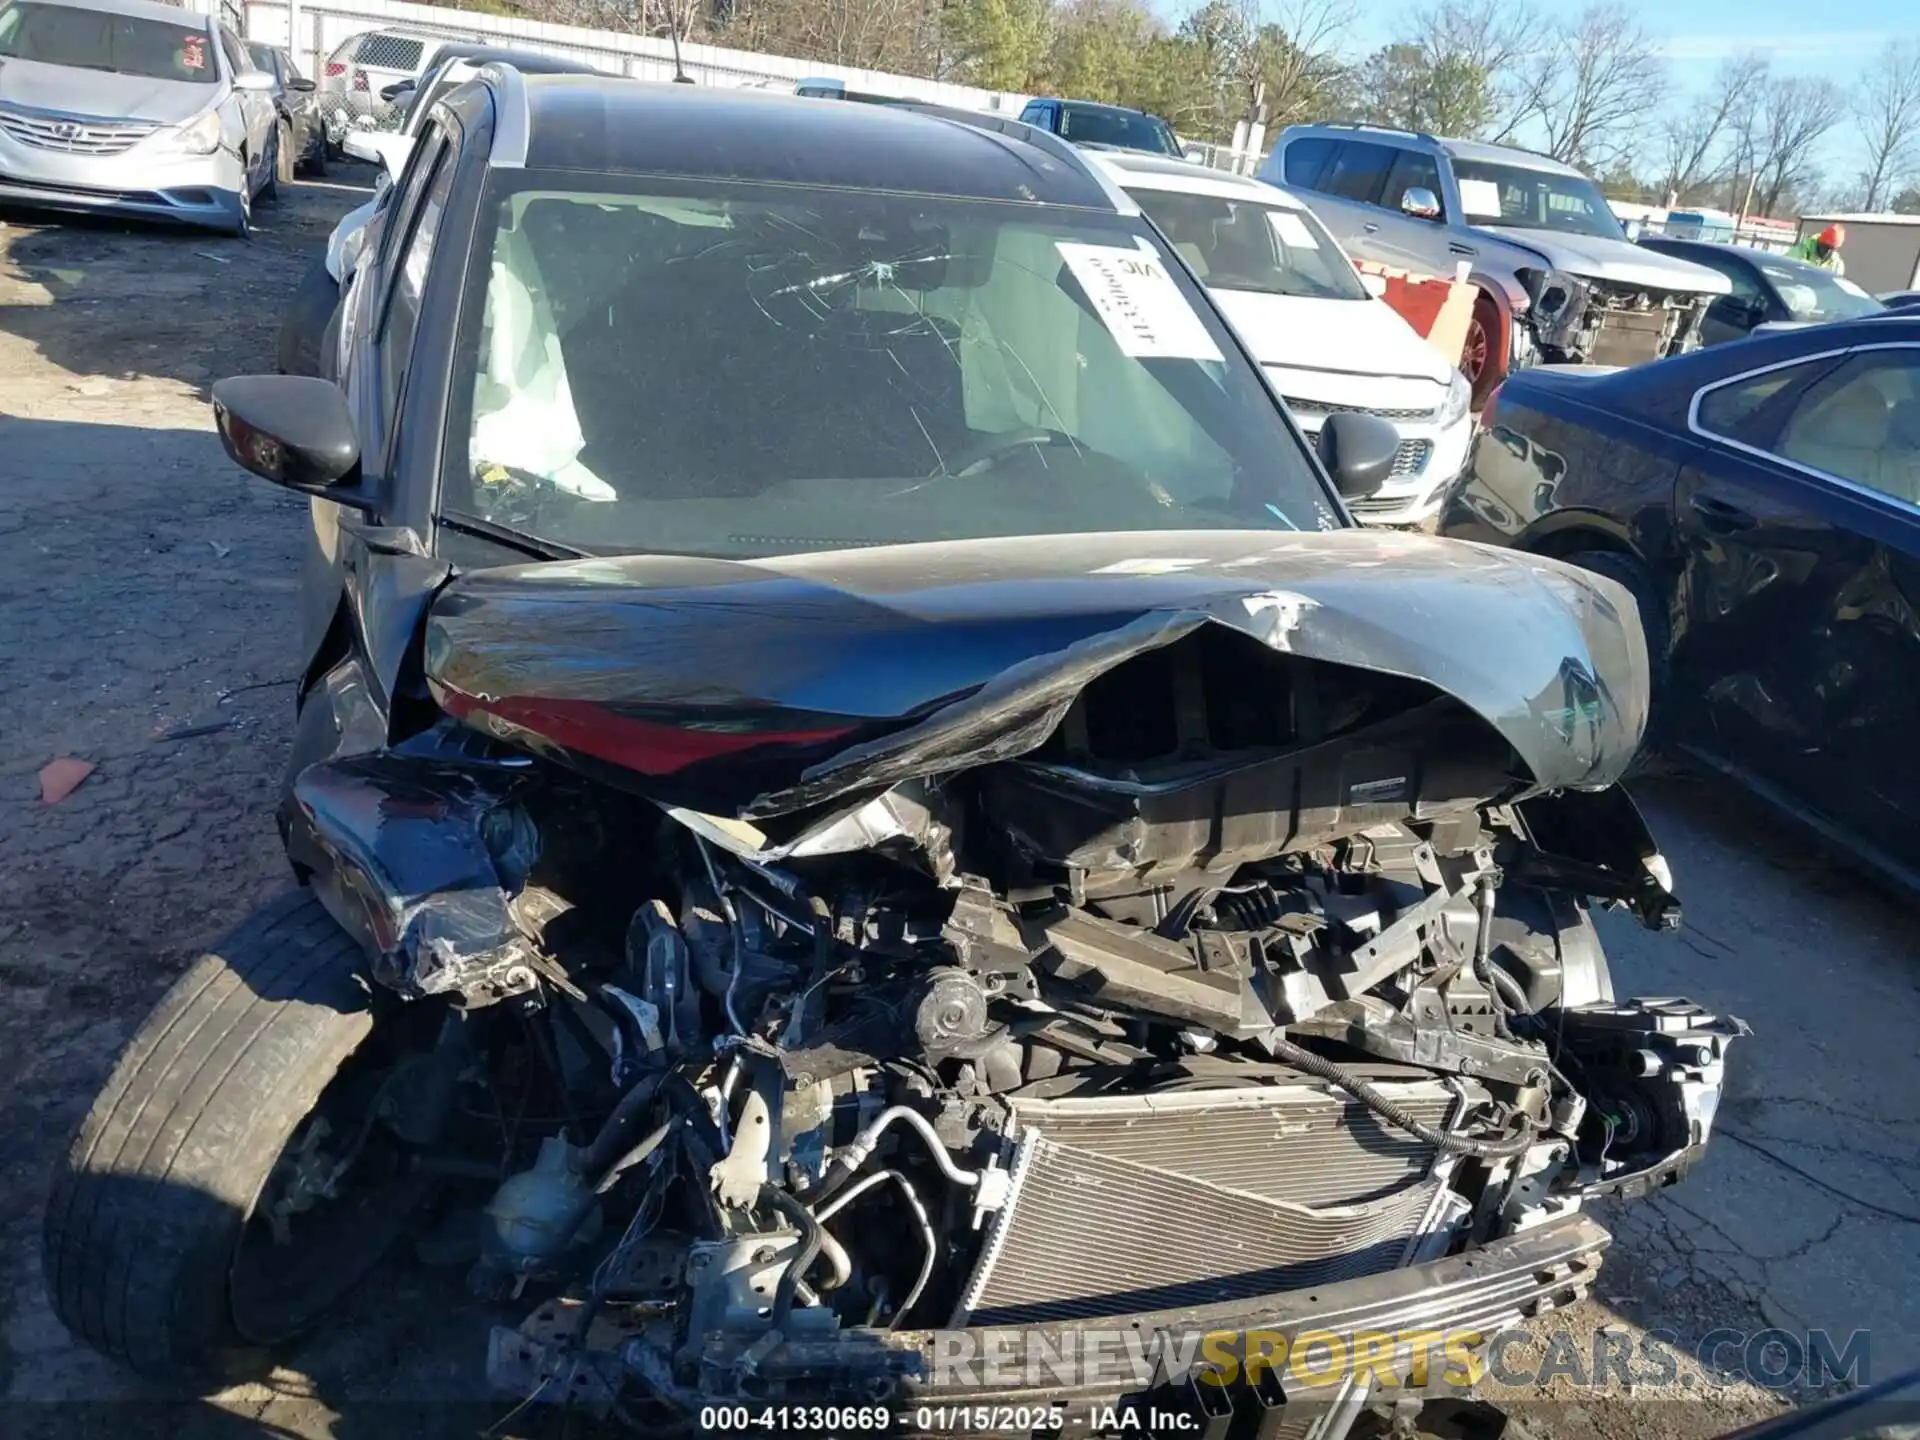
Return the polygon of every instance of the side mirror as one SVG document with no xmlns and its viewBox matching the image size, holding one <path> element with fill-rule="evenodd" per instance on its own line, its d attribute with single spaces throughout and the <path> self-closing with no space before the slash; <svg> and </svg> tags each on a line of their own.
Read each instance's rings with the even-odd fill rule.
<svg viewBox="0 0 1920 1440">
<path fill-rule="evenodd" d="M 277 81 L 271 72 L 263 71 L 250 71 L 234 75 L 231 85 L 235 91 L 264 93 L 273 91 L 277 86 Z"/>
<path fill-rule="evenodd" d="M 299 376 L 251 375 L 216 382 L 211 393 L 216 425 L 228 454 L 242 467 L 274 483 L 302 493 L 320 495 L 356 509 L 371 509 L 370 501 L 352 491 L 359 469 L 359 442 L 343 391 L 331 381 Z"/>
<path fill-rule="evenodd" d="M 382 101 L 395 102 L 416 88 L 416 81 L 408 79 L 394 82 L 382 88 L 379 93 Z"/>
<path fill-rule="evenodd" d="M 310 93 L 316 91 L 316 84 L 314 80 L 304 77 L 290 77 L 287 82 L 287 88 L 293 92 Z"/>
<path fill-rule="evenodd" d="M 1432 190 L 1426 187 L 1414 186 L 1404 191 L 1400 201 L 1400 209 L 1405 215 L 1424 220 L 1435 220 L 1441 217 L 1441 206 L 1438 198 Z"/>
<path fill-rule="evenodd" d="M 1352 500 L 1368 497 L 1390 478 L 1402 438 L 1394 425 L 1378 416 L 1362 412 L 1341 412 L 1327 416 L 1317 438 L 1318 455 L 1343 499 Z"/>
</svg>

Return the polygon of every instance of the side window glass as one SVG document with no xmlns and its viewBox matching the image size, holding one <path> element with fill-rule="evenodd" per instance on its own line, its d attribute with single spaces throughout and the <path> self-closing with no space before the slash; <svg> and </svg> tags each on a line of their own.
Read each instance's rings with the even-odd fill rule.
<svg viewBox="0 0 1920 1440">
<path fill-rule="evenodd" d="M 390 417 L 397 405 L 418 321 L 420 305 L 437 231 L 452 185 L 455 168 L 451 147 L 440 145 L 431 160 L 424 197 L 406 230 L 406 240 L 392 271 L 386 309 L 377 344 L 383 408 Z"/>
<path fill-rule="evenodd" d="M 220 45 L 225 55 L 231 75 L 237 76 L 247 73 L 255 68 L 246 54 L 245 49 L 231 31 L 222 25 L 217 32 Z"/>
<path fill-rule="evenodd" d="M 1892 350 L 1858 353 L 1807 389 L 1783 424 L 1775 449 L 1782 457 L 1910 504 L 1920 503 L 1920 350 Z"/>
<path fill-rule="evenodd" d="M 1379 204 L 1394 152 L 1389 147 L 1370 143 L 1350 141 L 1344 144 L 1318 188 L 1335 195 L 1365 204 Z"/>
<path fill-rule="evenodd" d="M 1701 429 L 1717 437 L 1766 448 L 1778 426 L 1778 398 L 1807 384 L 1819 368 L 1817 362 L 1809 362 L 1722 384 L 1701 394 L 1697 418 Z"/>
<path fill-rule="evenodd" d="M 402 172 L 385 194 L 384 208 L 391 217 L 383 235 L 380 257 L 383 263 L 401 243 L 410 225 L 411 212 L 417 207 L 426 187 L 426 181 L 445 143 L 445 131 L 436 118 L 424 124 L 417 136 Z"/>
<path fill-rule="evenodd" d="M 1441 198 L 1442 188 L 1436 159 L 1432 154 L 1411 150 L 1397 150 L 1389 173 L 1382 202 L 1390 208 L 1402 209 L 1409 190 L 1425 189 L 1437 200 Z"/>
<path fill-rule="evenodd" d="M 1284 151 L 1284 175 L 1286 185 L 1309 189 L 1317 188 L 1317 180 L 1335 143 L 1326 139 L 1310 138 L 1293 142 Z"/>
</svg>

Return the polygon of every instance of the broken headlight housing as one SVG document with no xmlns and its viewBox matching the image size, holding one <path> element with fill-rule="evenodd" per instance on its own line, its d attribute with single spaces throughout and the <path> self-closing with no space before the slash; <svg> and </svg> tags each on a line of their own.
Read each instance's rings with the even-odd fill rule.
<svg viewBox="0 0 1920 1440">
<path fill-rule="evenodd" d="M 197 156 L 214 154 L 220 147 L 223 137 L 223 128 L 218 110 L 208 110 L 191 120 L 162 130 L 156 137 L 165 148 L 180 153 Z"/>
</svg>

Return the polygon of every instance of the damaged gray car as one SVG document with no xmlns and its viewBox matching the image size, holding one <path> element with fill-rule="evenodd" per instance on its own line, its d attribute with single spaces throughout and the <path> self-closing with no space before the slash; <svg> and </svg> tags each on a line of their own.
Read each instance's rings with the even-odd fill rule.
<svg viewBox="0 0 1920 1440">
<path fill-rule="evenodd" d="M 342 382 L 253 376 L 215 386 L 218 427 L 237 462 L 311 500 L 304 679 L 279 824 L 299 885 L 189 969 L 130 1043 L 58 1175 L 46 1222 L 47 1284 L 64 1323 L 99 1349 L 155 1375 L 219 1371 L 312 1329 L 395 1241 L 433 1216 L 477 1291 L 502 1303 L 488 1370 L 505 1391 L 655 1425 L 742 1425 L 775 1404 L 871 1406 L 907 1429 L 978 1428 L 971 1405 L 1111 1404 L 1280 1409 L 1289 1433 L 1346 1434 L 1365 1388 L 1215 1387 L 1088 1364 L 1013 1391 L 946 1358 L 1122 1331 L 1495 1328 L 1583 1295 L 1608 1239 L 1582 1204 L 1675 1181 L 1707 1144 L 1735 1022 L 1678 1000 L 1616 997 L 1589 909 L 1617 905 L 1657 930 L 1680 916 L 1665 864 L 1619 780 L 1645 724 L 1648 659 L 1630 595 L 1605 578 L 1526 554 L 1355 529 L 1342 504 L 1388 476 L 1397 437 L 1374 416 L 1331 416 L 1315 454 L 1172 246 L 1064 142 L 1021 128 L 869 106 L 494 69 L 436 102 L 348 293 Z"/>
</svg>

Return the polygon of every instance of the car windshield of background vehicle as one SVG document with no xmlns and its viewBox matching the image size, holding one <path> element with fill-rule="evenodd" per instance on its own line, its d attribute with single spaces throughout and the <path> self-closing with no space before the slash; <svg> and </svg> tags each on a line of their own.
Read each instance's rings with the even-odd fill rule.
<svg viewBox="0 0 1920 1440">
<path fill-rule="evenodd" d="M 13 59 L 162 80 L 214 84 L 218 78 L 211 37 L 205 29 L 188 23 L 174 24 L 66 6 L 17 0 L 0 8 L 0 59 Z"/>
<path fill-rule="evenodd" d="M 1795 321 L 1823 322 L 1855 318 L 1886 312 L 1887 307 L 1856 284 L 1817 266 L 1794 261 L 1755 256 L 1755 261 Z"/>
<path fill-rule="evenodd" d="M 575 174 L 498 180 L 469 280 L 478 328 L 457 359 L 456 465 L 443 493 L 443 508 L 588 553 L 648 551 L 737 557 L 994 536 L 1195 529 L 1325 529 L 1341 524 L 1300 441 L 1199 290 L 1163 262 L 1146 224 L 1137 218 L 872 192 L 809 192 L 698 181 L 638 180 L 648 193 L 579 193 Z"/>
<path fill-rule="evenodd" d="M 1625 241 L 1625 233 L 1596 185 L 1585 177 L 1486 162 L 1455 160 L 1454 169 L 1466 223 L 1567 232 Z"/>
<path fill-rule="evenodd" d="M 1351 300 L 1371 299 L 1344 257 L 1316 219 L 1302 211 L 1224 197 L 1141 188 L 1129 192 L 1202 280 L 1211 288 L 1279 295 Z"/>
<path fill-rule="evenodd" d="M 1077 143 L 1110 146 L 1177 156 L 1182 153 L 1172 132 L 1165 122 L 1153 116 L 1105 110 L 1083 109 L 1067 105 L 1062 107 L 1061 130 L 1062 137 Z"/>
</svg>

